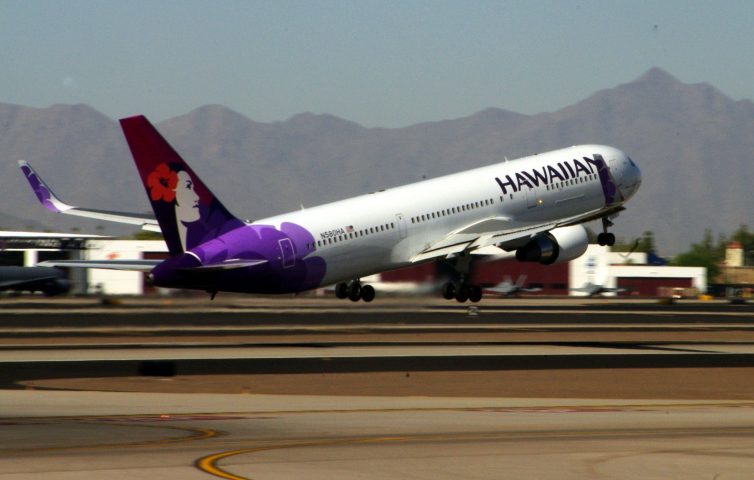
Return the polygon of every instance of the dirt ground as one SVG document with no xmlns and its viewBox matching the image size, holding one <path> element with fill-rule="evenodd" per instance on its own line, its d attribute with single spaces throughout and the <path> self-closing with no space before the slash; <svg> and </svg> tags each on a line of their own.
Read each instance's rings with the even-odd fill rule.
<svg viewBox="0 0 754 480">
<path fill-rule="evenodd" d="M 40 380 L 25 382 L 26 388 L 43 388 L 108 391 L 135 391 L 177 393 L 299 394 L 306 395 L 429 396 L 575 398 L 696 399 L 754 400 L 754 368 L 666 368 L 662 369 L 614 369 L 440 372 L 387 372 L 365 373 L 224 375 L 200 376 L 100 378 Z"/>
</svg>

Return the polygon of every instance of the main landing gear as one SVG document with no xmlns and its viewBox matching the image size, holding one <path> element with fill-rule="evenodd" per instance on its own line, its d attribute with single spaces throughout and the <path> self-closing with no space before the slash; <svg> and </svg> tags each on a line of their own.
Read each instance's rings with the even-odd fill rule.
<svg viewBox="0 0 754 480">
<path fill-rule="evenodd" d="M 365 302 L 371 302 L 375 297 L 375 289 L 370 285 L 362 285 L 358 279 L 347 282 L 349 283 L 342 282 L 335 285 L 335 294 L 337 298 L 342 299 L 347 298 L 354 302 L 361 300 Z"/>
<path fill-rule="evenodd" d="M 455 279 L 444 283 L 442 287 L 442 297 L 449 300 L 454 299 L 460 303 L 470 301 L 475 303 L 480 301 L 482 297 L 482 290 L 480 286 L 471 284 L 467 281 L 470 275 L 471 261 L 471 254 L 463 253 L 455 256 L 446 262 L 455 270 Z"/>
<path fill-rule="evenodd" d="M 616 243 L 615 234 L 607 232 L 607 229 L 615 224 L 606 217 L 602 217 L 603 233 L 598 234 L 597 241 L 600 246 L 612 246 Z"/>
<path fill-rule="evenodd" d="M 459 303 L 463 303 L 468 300 L 475 303 L 480 301 L 482 297 L 482 290 L 480 286 L 476 285 L 471 285 L 467 283 L 447 282 L 442 287 L 442 294 L 443 298 L 450 300 L 455 298 Z"/>
</svg>

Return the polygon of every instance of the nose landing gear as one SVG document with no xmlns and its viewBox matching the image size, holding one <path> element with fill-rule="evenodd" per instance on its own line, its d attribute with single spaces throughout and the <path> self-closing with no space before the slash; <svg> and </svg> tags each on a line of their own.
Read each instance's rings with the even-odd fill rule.
<svg viewBox="0 0 754 480">
<path fill-rule="evenodd" d="M 606 230 L 615 224 L 606 217 L 602 217 L 603 233 L 598 234 L 597 241 L 600 246 L 613 246 L 616 241 L 615 235 Z"/>
</svg>

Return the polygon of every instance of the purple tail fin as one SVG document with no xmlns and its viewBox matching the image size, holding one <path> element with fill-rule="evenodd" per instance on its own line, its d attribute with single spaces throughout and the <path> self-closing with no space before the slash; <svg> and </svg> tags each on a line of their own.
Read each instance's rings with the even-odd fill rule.
<svg viewBox="0 0 754 480">
<path fill-rule="evenodd" d="M 178 255 L 199 245 L 221 234 L 244 225 L 242 221 L 232 215 L 210 191 L 201 180 L 144 116 L 137 116 L 119 120 L 143 183 L 171 255 Z"/>
</svg>

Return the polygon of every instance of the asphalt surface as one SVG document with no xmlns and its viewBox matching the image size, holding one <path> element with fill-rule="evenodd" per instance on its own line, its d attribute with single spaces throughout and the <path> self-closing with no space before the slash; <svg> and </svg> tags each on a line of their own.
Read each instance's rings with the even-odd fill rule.
<svg viewBox="0 0 754 480">
<path fill-rule="evenodd" d="M 750 306 L 692 302 L 666 306 L 644 301 L 514 299 L 486 302 L 475 308 L 422 300 L 392 300 L 370 306 L 315 299 L 279 300 L 234 298 L 212 303 L 197 299 L 145 301 L 134 299 L 103 303 L 77 299 L 61 301 L 12 299 L 0 305 L 0 478 L 218 478 L 235 479 L 540 478 L 544 479 L 623 478 L 751 478 L 754 463 L 754 309 Z"/>
<path fill-rule="evenodd" d="M 255 479 L 456 479 L 460 478 L 491 479 L 668 479 L 749 479 L 754 468 L 754 403 L 738 401 L 622 401 L 563 399 L 516 399 L 292 396 L 10 391 L 0 391 L 0 408 L 4 412 L 0 432 L 0 478 L 65 480 L 74 478 Z"/>
</svg>

